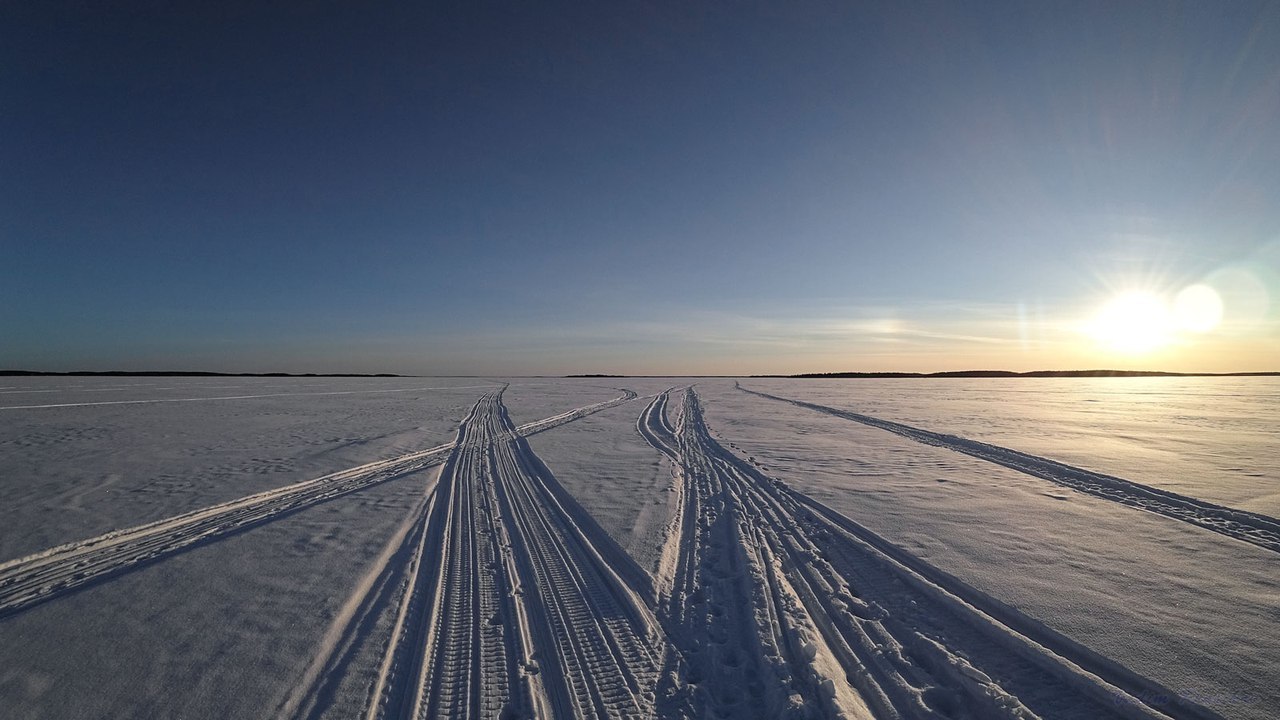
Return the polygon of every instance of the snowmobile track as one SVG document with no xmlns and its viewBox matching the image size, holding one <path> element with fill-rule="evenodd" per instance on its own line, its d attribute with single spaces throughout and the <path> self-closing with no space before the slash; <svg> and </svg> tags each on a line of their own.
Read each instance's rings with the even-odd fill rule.
<svg viewBox="0 0 1280 720">
<path fill-rule="evenodd" d="M 388 651 L 370 706 L 369 718 L 453 718 L 457 717 L 642 718 L 654 715 L 654 689 L 662 660 L 660 632 L 636 590 L 627 585 L 598 548 L 591 529 L 580 526 L 552 488 L 555 482 L 509 419 L 498 391 L 481 399 L 460 430 L 460 438 L 438 485 L 436 502 L 443 516 L 427 521 L 431 538 L 401 608 L 405 621 Z M 440 556 L 437 568 L 424 559 Z"/>
<path fill-rule="evenodd" d="M 136 527 L 112 531 L 96 537 L 58 546 L 27 556 L 0 563 L 0 619 L 81 588 L 159 560 L 176 553 L 216 541 L 304 509 L 382 483 L 441 464 L 451 455 L 455 442 L 385 460 L 381 460 L 309 480 L 266 491 Z M 513 429 L 522 437 L 548 430 L 633 399 L 637 394 L 628 390 L 619 398 L 575 409 Z"/>
<path fill-rule="evenodd" d="M 1263 515 L 1226 507 L 1120 478 L 1091 471 L 1010 449 L 957 436 L 938 433 L 895 422 L 803 401 L 785 398 L 747 389 L 739 384 L 737 388 L 744 392 L 878 428 L 924 444 L 943 448 L 991 462 L 1084 493 L 1195 525 L 1274 552 L 1280 552 L 1280 520 Z"/>
<path fill-rule="evenodd" d="M 1042 625 L 912 556 L 837 513 L 768 477 L 712 439 L 694 390 L 687 391 L 678 428 L 678 460 L 686 477 L 679 565 L 670 594 L 660 603 L 661 617 L 688 664 L 691 682 L 699 687 L 695 705 L 702 715 L 722 717 L 814 716 L 896 718 L 970 717 L 975 718 L 1168 718 L 1137 698 L 1171 695 L 1156 684 L 1086 650 Z M 1213 718 L 1215 714 L 1189 702 L 1161 707 L 1174 717 Z M 649 413 L 658 400 L 642 416 L 645 436 L 659 435 L 661 423 Z"/>
</svg>

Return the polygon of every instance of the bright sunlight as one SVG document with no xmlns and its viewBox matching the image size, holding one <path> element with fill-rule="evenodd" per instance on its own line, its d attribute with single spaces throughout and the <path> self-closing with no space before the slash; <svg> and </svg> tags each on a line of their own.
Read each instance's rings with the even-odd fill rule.
<svg viewBox="0 0 1280 720">
<path fill-rule="evenodd" d="M 1128 292 L 1114 298 L 1105 305 L 1095 318 L 1090 329 L 1093 336 L 1100 344 L 1112 351 L 1124 354 L 1145 354 L 1163 347 L 1172 340 L 1172 324 L 1169 310 L 1159 296 L 1146 292 Z"/>
<path fill-rule="evenodd" d="M 1223 307 L 1222 300 L 1213 289 L 1205 285 L 1192 285 L 1182 290 L 1171 305 L 1155 293 L 1144 291 L 1132 291 L 1118 295 L 1105 304 L 1095 317 L 1089 327 L 1089 333 L 1104 347 L 1114 352 L 1129 355 L 1142 355 L 1164 348 L 1176 340 L 1179 332 L 1205 333 L 1213 329 L 1221 322 Z"/>
</svg>

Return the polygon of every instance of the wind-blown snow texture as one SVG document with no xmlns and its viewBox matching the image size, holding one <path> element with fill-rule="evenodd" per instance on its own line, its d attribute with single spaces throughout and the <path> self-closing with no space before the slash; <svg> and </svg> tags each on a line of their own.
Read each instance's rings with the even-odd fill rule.
<svg viewBox="0 0 1280 720">
<path fill-rule="evenodd" d="M 1280 580 L 1266 512 L 1275 493 L 1276 384 L 1266 381 L 1025 381 L 844 382 L 627 378 L 533 379 L 21 378 L 0 382 L 0 646 L 0 693 L 7 717 L 163 717 L 434 718 L 439 717 L 1270 718 L 1278 706 Z M 1114 440 L 1095 455 L 1083 440 L 1097 431 Z M 1149 442 L 1155 449 L 1134 466 L 1124 458 Z"/>
</svg>

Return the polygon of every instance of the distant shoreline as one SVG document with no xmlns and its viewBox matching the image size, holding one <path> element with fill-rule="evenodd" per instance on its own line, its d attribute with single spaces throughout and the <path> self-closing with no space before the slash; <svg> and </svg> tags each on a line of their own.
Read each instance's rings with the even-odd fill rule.
<svg viewBox="0 0 1280 720">
<path fill-rule="evenodd" d="M 285 373 L 281 372 L 263 373 L 234 373 L 195 371 L 78 371 L 62 372 L 15 370 L 0 370 L 0 376 L 12 377 L 21 376 L 61 376 L 92 377 L 265 377 L 308 378 L 323 377 L 344 378 L 413 377 L 387 373 L 373 374 L 341 373 Z"/>
<path fill-rule="evenodd" d="M 1028 371 L 1024 372 L 990 370 L 970 370 L 966 371 L 949 371 L 930 373 L 874 372 L 811 373 L 787 375 L 756 375 L 751 377 L 801 379 L 881 379 L 904 378 L 1087 378 L 1110 377 L 1227 377 L 1280 376 L 1280 372 L 1271 371 L 1249 372 L 1215 373 L 1202 372 L 1192 373 L 1157 371 L 1095 370 Z"/>
<path fill-rule="evenodd" d="M 946 371 L 927 373 L 903 372 L 857 372 L 737 375 L 634 375 L 608 374 L 581 374 L 558 376 L 571 379 L 644 377 L 657 378 L 708 377 L 726 378 L 743 377 L 762 379 L 884 379 L 985 378 L 1087 378 L 1110 377 L 1273 377 L 1280 376 L 1280 371 L 1256 371 L 1223 373 L 1113 370 L 1094 369 L 1090 370 L 1051 370 L 1022 372 L 998 370 L 980 370 Z"/>
</svg>

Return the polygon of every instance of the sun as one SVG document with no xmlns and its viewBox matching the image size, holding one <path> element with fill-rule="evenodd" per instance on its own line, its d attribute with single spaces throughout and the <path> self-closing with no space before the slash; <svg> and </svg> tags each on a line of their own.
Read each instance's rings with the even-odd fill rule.
<svg viewBox="0 0 1280 720">
<path fill-rule="evenodd" d="M 1114 352 L 1129 355 L 1144 355 L 1169 345 L 1174 339 L 1174 319 L 1166 303 L 1157 294 L 1141 291 L 1132 291 L 1117 296 L 1104 305 L 1089 326 L 1089 333 L 1104 347 Z"/>
<path fill-rule="evenodd" d="M 1222 299 L 1212 287 L 1204 284 L 1186 286 L 1169 302 L 1165 296 L 1154 292 L 1138 290 L 1121 293 L 1105 303 L 1084 329 L 1104 349 L 1115 354 L 1137 356 L 1147 355 L 1175 344 L 1184 345 L 1191 341 L 1192 336 L 1210 333 L 1222 322 L 1224 308 Z"/>
</svg>

